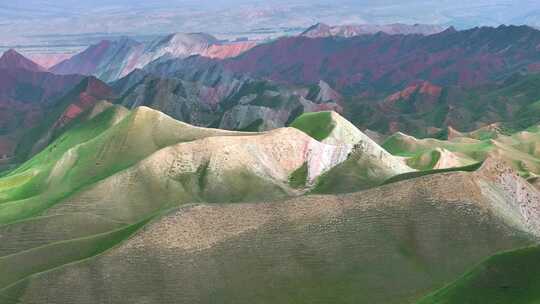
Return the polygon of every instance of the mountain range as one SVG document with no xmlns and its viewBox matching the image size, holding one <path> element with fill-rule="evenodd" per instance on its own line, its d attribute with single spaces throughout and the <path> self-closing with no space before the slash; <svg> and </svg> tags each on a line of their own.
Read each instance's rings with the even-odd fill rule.
<svg viewBox="0 0 540 304">
<path fill-rule="evenodd" d="M 447 29 L 443 26 L 424 24 L 417 24 L 411 25 L 398 23 L 392 24 L 376 25 L 378 24 L 356 24 L 332 26 L 323 23 L 319 23 L 310 27 L 300 35 L 305 37 L 314 38 L 339 37 L 351 38 L 351 37 L 369 34 L 375 34 L 380 32 L 393 35 L 400 34 L 409 34 L 430 35 L 439 33 Z"/>
<path fill-rule="evenodd" d="M 332 27 L 320 23 L 303 34 L 266 41 L 223 41 L 206 34 L 170 34 L 146 43 L 127 38 L 100 42 L 48 69 L 10 49 L 0 60 L 0 303 L 376 303 L 508 303 L 533 304 L 540 299 L 536 289 L 540 210 L 540 79 L 538 75 L 540 31 L 526 26 L 481 27 L 463 31 L 426 25 Z"/>
</svg>

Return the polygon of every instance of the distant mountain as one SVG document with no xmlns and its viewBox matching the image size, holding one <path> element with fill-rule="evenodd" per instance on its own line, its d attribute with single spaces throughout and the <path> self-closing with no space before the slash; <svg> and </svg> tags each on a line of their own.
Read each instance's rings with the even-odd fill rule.
<svg viewBox="0 0 540 304">
<path fill-rule="evenodd" d="M 36 72 L 42 72 L 46 70 L 46 69 L 12 49 L 4 52 L 0 59 L 0 69 L 23 69 Z"/>
<path fill-rule="evenodd" d="M 248 41 L 244 42 L 223 42 L 208 34 L 198 33 L 191 34 L 175 33 L 155 40 L 147 44 L 140 43 L 128 38 L 110 41 L 103 41 L 96 45 L 91 46 L 82 52 L 50 68 L 50 71 L 59 74 L 75 74 L 92 75 L 108 82 L 122 78 L 134 70 L 142 68 L 151 62 L 165 56 L 171 58 L 184 58 L 194 55 L 199 55 L 214 58 L 224 58 L 233 57 L 255 46 L 255 42 Z"/>
<path fill-rule="evenodd" d="M 275 86 L 287 87 L 320 88 L 303 97 L 320 104 L 328 95 L 343 108 L 342 114 L 362 129 L 369 129 L 387 135 L 400 131 L 418 136 L 444 136 L 448 125 L 463 131 L 471 131 L 493 123 L 500 122 L 514 130 L 522 130 L 539 121 L 535 105 L 540 98 L 540 91 L 536 90 L 540 83 L 535 75 L 540 65 L 540 53 L 535 49 L 540 43 L 540 31 L 529 27 L 502 26 L 497 28 L 478 28 L 465 31 L 450 29 L 440 33 L 427 36 L 417 35 L 390 35 L 382 33 L 337 39 L 332 37 L 312 39 L 304 37 L 283 38 L 273 42 L 259 45 L 237 57 L 220 60 L 195 56 L 171 59 L 163 57 L 147 65 L 143 70 L 163 78 L 172 78 L 198 83 L 207 87 L 216 87 L 236 83 L 240 79 L 270 80 Z"/>
<path fill-rule="evenodd" d="M 31 53 L 26 56 L 36 63 L 46 69 L 50 69 L 53 66 L 72 57 L 74 55 L 70 53 Z"/>
<path fill-rule="evenodd" d="M 98 44 L 90 46 L 88 49 L 50 68 L 49 71 L 58 74 L 70 74 L 93 75 L 107 81 L 118 77 L 136 66 L 136 60 L 142 53 L 144 49 L 144 45 L 138 42 L 128 38 L 118 40 L 110 41 L 103 41 Z"/>
<path fill-rule="evenodd" d="M 496 123 L 507 132 L 519 131 L 540 123 L 540 74 L 533 73 L 524 75 L 514 75 L 501 82 L 497 82 L 472 88 L 457 86 L 439 86 L 429 82 L 414 82 L 403 89 L 383 97 L 365 97 L 347 98 L 344 104 L 344 114 L 361 128 L 366 128 L 387 134 L 391 134 L 399 131 L 423 137 L 433 137 L 446 138 L 452 135 L 447 132 L 449 128 L 465 132 L 473 131 Z"/>
<path fill-rule="evenodd" d="M 309 28 L 300 35 L 301 36 L 312 38 L 339 37 L 343 37 L 348 38 L 361 35 L 370 34 L 375 34 L 380 32 L 393 35 L 400 34 L 406 35 L 411 34 L 430 35 L 442 32 L 448 28 L 440 25 L 417 24 L 411 25 L 399 23 L 381 25 L 369 24 L 356 24 L 332 26 L 322 23 L 318 23 Z"/>
<path fill-rule="evenodd" d="M 222 64 L 230 70 L 289 84 L 314 84 L 323 80 L 342 93 L 351 94 L 373 94 L 401 90 L 412 82 L 425 80 L 439 86 L 448 85 L 475 86 L 503 79 L 515 73 L 537 71 L 540 60 L 538 49 L 540 42 L 540 31 L 526 26 L 501 26 L 496 28 L 484 27 L 461 31 L 449 29 L 440 33 L 426 36 L 420 35 L 391 35 L 383 33 L 357 36 L 346 39 L 325 38 L 311 39 L 303 36 L 282 38 L 270 43 L 263 44 L 246 52 L 241 56 L 225 60 Z"/>
</svg>

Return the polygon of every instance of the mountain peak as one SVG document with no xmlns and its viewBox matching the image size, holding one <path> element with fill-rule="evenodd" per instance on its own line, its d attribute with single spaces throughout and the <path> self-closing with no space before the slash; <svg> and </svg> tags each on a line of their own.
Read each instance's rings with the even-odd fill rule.
<svg viewBox="0 0 540 304">
<path fill-rule="evenodd" d="M 305 30 L 300 36 L 311 37 L 313 38 L 321 36 L 330 36 L 331 34 L 331 28 L 332 27 L 327 24 L 323 23 L 318 23 L 314 25 L 313 25 Z"/>
<path fill-rule="evenodd" d="M 172 44 L 180 44 L 178 43 L 186 44 L 201 43 L 206 44 L 210 44 L 217 43 L 218 39 L 213 36 L 209 34 L 203 33 L 184 33 L 176 32 L 178 33 L 173 33 L 161 39 L 161 43 Z"/>
<path fill-rule="evenodd" d="M 10 49 L 4 53 L 0 59 L 0 68 L 9 69 L 24 69 L 38 72 L 45 71 L 45 69 L 34 62 L 13 49 Z"/>
</svg>

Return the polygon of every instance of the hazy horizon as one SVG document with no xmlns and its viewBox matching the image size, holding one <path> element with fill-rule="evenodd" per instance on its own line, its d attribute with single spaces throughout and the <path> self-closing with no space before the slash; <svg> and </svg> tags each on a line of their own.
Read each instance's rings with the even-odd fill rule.
<svg viewBox="0 0 540 304">
<path fill-rule="evenodd" d="M 124 0 L 99 0 L 91 2 L 67 0 L 27 0 L 23 2 L 0 4 L 0 50 L 12 47 L 41 50 L 48 47 L 62 46 L 67 50 L 75 51 L 99 39 L 124 35 L 138 37 L 142 40 L 173 32 L 205 32 L 221 38 L 231 39 L 245 37 L 258 39 L 271 38 L 297 32 L 319 22 L 336 25 L 373 23 L 384 24 L 400 22 L 409 24 L 420 23 L 453 26 L 459 29 L 485 25 L 515 24 L 540 25 L 540 3 L 536 1 L 521 0 L 439 1 L 411 0 L 405 7 L 401 1 L 385 0 L 337 0 L 333 1 L 321 0 L 310 1 L 302 0 L 282 1 L 239 0 L 203 1 L 181 0 L 152 0 L 140 3 Z"/>
</svg>

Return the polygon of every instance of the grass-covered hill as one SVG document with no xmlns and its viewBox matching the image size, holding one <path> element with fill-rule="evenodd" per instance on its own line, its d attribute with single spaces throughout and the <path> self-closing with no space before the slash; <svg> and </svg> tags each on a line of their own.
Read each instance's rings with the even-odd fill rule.
<svg viewBox="0 0 540 304">
<path fill-rule="evenodd" d="M 519 132 L 513 133 L 503 132 L 498 128 L 485 128 L 469 133 L 461 133 L 451 130 L 452 135 L 449 140 L 429 139 L 418 139 L 401 133 L 397 133 L 390 137 L 383 143 L 383 147 L 392 154 L 406 158 L 407 165 L 418 170 L 444 169 L 469 165 L 480 162 L 491 156 L 495 156 L 503 160 L 523 177 L 533 182 L 540 176 L 540 128 L 535 126 Z"/>
<path fill-rule="evenodd" d="M 442 287 L 489 255 L 533 244 L 540 231 L 536 210 L 540 197 L 534 188 L 496 161 L 487 161 L 479 171 L 472 173 L 456 172 L 423 177 L 352 194 L 320 196 L 305 196 L 284 200 L 253 203 L 188 205 L 153 216 L 148 224 L 144 218 L 132 225 L 89 237 L 72 239 L 4 256 L 0 260 L 10 271 L 2 275 L 0 295 L 9 303 L 46 303 L 52 298 L 57 303 L 133 303 L 139 301 L 166 303 L 254 303 L 403 303 L 414 302 L 431 290 Z M 79 212 L 90 213 L 98 209 L 87 200 L 70 202 L 71 207 L 56 215 Z M 73 262 L 59 265 L 68 258 Z M 157 201 L 147 197 L 147 204 Z M 47 259 L 35 258 L 47 254 Z M 529 211 L 519 206 L 529 206 Z"/>
<path fill-rule="evenodd" d="M 129 111 L 120 106 L 102 102 L 83 114 L 49 146 L 24 164 L 0 178 L 0 270 L 0 303 L 88 303 L 210 303 L 276 303 L 322 302 L 345 303 L 400 303 L 414 301 L 451 281 L 489 255 L 533 244 L 540 233 L 539 209 L 540 195 L 535 188 L 492 156 L 476 171 L 438 172 L 425 176 L 407 166 L 403 157 L 393 156 L 336 113 L 325 112 L 300 116 L 290 127 L 261 133 L 234 132 L 190 126 L 145 106 Z M 401 181 L 377 187 L 397 175 Z"/>
<path fill-rule="evenodd" d="M 284 128 L 262 133 L 235 132 L 195 127 L 175 120 L 157 111 L 142 107 L 130 112 L 123 107 L 101 102 L 80 117 L 48 147 L 24 164 L 0 178 L 0 257 L 9 268 L 0 279 L 2 288 L 31 275 L 94 256 L 120 243 L 149 220 L 165 211 L 185 204 L 251 202 L 273 199 L 278 200 L 300 195 L 313 188 L 319 176 L 347 159 L 353 148 L 351 144 L 332 145 L 317 141 L 298 129 Z"/>
<path fill-rule="evenodd" d="M 456 303 L 480 304 L 484 303 L 503 304 L 509 303 L 518 304 L 531 304 L 540 302 L 540 250 L 539 246 L 535 246 L 517 250 L 505 252 L 494 255 L 467 272 L 457 280 L 425 297 L 417 304 L 451 304 Z"/>
</svg>

